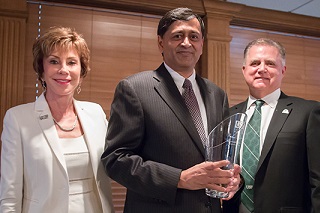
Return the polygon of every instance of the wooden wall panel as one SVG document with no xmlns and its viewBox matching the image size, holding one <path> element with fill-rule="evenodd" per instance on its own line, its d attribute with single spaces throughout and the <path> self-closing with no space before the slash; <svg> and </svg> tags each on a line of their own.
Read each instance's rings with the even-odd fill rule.
<svg viewBox="0 0 320 213">
<path fill-rule="evenodd" d="M 120 80 L 128 76 L 143 70 L 155 68 L 160 64 L 161 60 L 160 54 L 157 50 L 155 24 L 157 20 L 153 18 L 147 18 L 140 16 L 132 16 L 123 14 L 119 14 L 100 12 L 95 12 L 93 19 L 93 30 L 92 63 L 91 82 L 95 82 L 90 87 L 91 94 L 90 96 L 91 100 L 97 102 L 102 105 L 108 115 L 113 96 L 113 94 L 116 86 Z"/>
<path fill-rule="evenodd" d="M 91 50 L 91 71 L 84 80 L 81 95 L 75 95 L 77 99 L 96 102 L 102 105 L 108 117 L 115 87 L 120 79 L 140 71 L 157 68 L 162 59 L 157 46 L 156 30 L 159 18 L 156 14 L 168 9 L 168 5 L 155 9 L 160 0 L 150 3 L 146 1 L 140 4 L 151 5 L 149 9 L 145 8 L 140 10 L 154 11 L 154 15 L 134 13 L 122 11 L 98 10 L 93 8 L 69 7 L 58 5 L 42 5 L 41 32 L 53 25 L 60 25 L 72 27 L 83 34 Z M 284 80 L 283 89 L 288 95 L 295 95 L 310 99 L 320 100 L 318 93 L 319 89 L 320 72 L 318 64 L 320 43 L 319 39 L 314 39 L 297 36 L 275 33 L 268 31 L 236 27 L 230 27 L 230 34 L 232 40 L 230 44 L 230 57 L 230 71 L 226 74 L 229 78 L 227 88 L 231 106 L 246 99 L 249 93 L 241 72 L 243 57 L 243 50 L 247 43 L 253 39 L 260 37 L 268 37 L 278 40 L 283 43 L 287 50 L 287 73 Z M 36 77 L 32 67 L 32 44 L 38 33 L 38 4 L 28 4 L 29 13 L 27 25 L 24 89 L 24 102 L 34 101 Z M 117 212 L 122 212 L 124 200 L 125 190 L 121 185 L 112 182 L 113 196 Z M 240 26 L 245 25 L 252 18 L 244 16 L 251 11 L 236 13 L 237 19 L 230 22 Z M 105 0 L 107 6 L 112 0 Z M 195 10 L 202 11 L 202 5 Z M 311 34 L 318 31 L 311 29 Z M 278 25 L 274 20 L 271 24 Z M 181 1 L 172 4 L 178 5 Z M 226 4 L 221 1 L 217 4 Z M 131 0 L 132 4 L 136 1 Z M 225 64 L 221 67 L 229 65 Z"/>
<path fill-rule="evenodd" d="M 305 98 L 307 92 L 305 89 L 305 60 L 303 48 L 304 42 L 304 38 L 293 36 L 295 35 L 287 35 L 275 34 L 269 33 L 269 37 L 280 42 L 285 47 L 286 51 L 286 64 L 287 68 L 283 82 L 281 88 L 286 94 L 291 95 L 303 97 Z"/>
<path fill-rule="evenodd" d="M 36 86 L 37 80 L 36 82 L 37 77 L 32 65 L 33 61 L 32 50 L 32 45 L 36 38 L 37 38 L 38 32 L 38 5 L 32 5 L 28 4 L 28 16 L 26 34 L 26 44 L 25 63 L 24 84 L 24 103 L 26 103 L 34 101 L 36 97 Z M 39 88 L 39 92 L 38 94 L 40 95 L 42 91 L 41 84 L 37 87 Z"/>
<path fill-rule="evenodd" d="M 25 36 L 26 30 L 27 10 L 25 1 L 15 0 L 8 1 L 0 0 L 0 134 L 3 129 L 3 121 L 6 110 L 23 102 L 24 58 L 25 60 Z M 0 140 L 0 159 L 1 157 L 1 146 L 2 142 Z"/>
<path fill-rule="evenodd" d="M 132 73 L 137 72 L 139 64 L 139 50 L 140 22 L 139 18 L 133 16 L 130 21 L 118 14 L 110 14 L 107 16 L 102 13 L 95 13 L 93 21 L 93 39 L 94 41 L 92 51 L 92 70 L 91 74 L 92 78 L 91 91 L 91 100 L 95 100 L 102 105 L 104 109 L 110 109 L 110 105 L 112 100 L 114 89 L 119 80 Z M 108 98 L 108 102 L 106 102 L 106 98 Z"/>
<path fill-rule="evenodd" d="M 199 14 L 203 15 L 204 13 L 203 0 L 151 0 L 153 1 L 147 0 L 89 0 L 91 1 L 85 0 L 46 0 L 49 2 L 77 5 L 92 7 L 104 8 L 117 10 L 122 11 L 128 11 L 136 13 L 154 14 L 159 15 L 163 15 L 167 11 L 174 8 L 179 7 L 189 7 Z"/>
<path fill-rule="evenodd" d="M 158 67 L 162 61 L 162 58 L 161 53 L 158 48 L 157 30 L 158 24 L 159 21 L 161 17 L 154 17 L 150 18 L 144 17 L 142 19 L 142 28 L 141 39 L 141 43 L 140 70 L 147 70 L 154 69 L 158 68 Z"/>
<path fill-rule="evenodd" d="M 320 68 L 319 64 L 320 54 L 320 39 L 318 40 L 309 40 L 304 43 L 305 66 L 306 80 L 305 78 L 306 86 L 306 98 L 309 99 L 315 99 L 319 101 L 320 99 Z"/>
</svg>

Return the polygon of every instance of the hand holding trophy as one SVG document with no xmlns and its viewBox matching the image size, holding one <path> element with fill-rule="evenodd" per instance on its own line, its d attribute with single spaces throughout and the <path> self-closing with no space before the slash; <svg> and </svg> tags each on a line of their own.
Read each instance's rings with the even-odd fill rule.
<svg viewBox="0 0 320 213">
<path fill-rule="evenodd" d="M 217 125 L 210 133 L 207 140 L 205 145 L 206 161 L 209 161 L 213 162 L 223 160 L 228 160 L 230 163 L 226 166 L 222 168 L 226 170 L 233 169 L 234 165 L 239 159 L 240 148 L 242 144 L 246 121 L 247 117 L 245 113 L 237 113 L 227 118 Z M 206 188 L 206 194 L 211 197 L 218 198 L 224 198 L 228 197 L 228 192 L 219 192 L 219 191 Z"/>
</svg>

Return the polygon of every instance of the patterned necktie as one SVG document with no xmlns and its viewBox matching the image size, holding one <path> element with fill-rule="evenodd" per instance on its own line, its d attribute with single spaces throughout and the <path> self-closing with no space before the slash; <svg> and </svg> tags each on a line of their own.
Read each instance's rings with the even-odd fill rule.
<svg viewBox="0 0 320 213">
<path fill-rule="evenodd" d="M 203 144 L 205 144 L 206 140 L 206 135 L 199 107 L 195 94 L 192 88 L 192 85 L 190 81 L 191 80 L 185 79 L 183 86 L 184 90 L 182 94 L 182 96 L 189 111 L 192 117 L 192 118 Z"/>
<path fill-rule="evenodd" d="M 253 114 L 246 128 L 246 131 L 244 141 L 242 157 L 242 174 L 244 178 L 245 182 L 245 187 L 241 195 L 241 201 L 247 208 L 252 213 L 254 209 L 253 194 L 253 190 L 254 180 L 260 155 L 260 138 L 261 116 L 261 108 L 264 103 L 264 100 L 256 100 L 256 106 Z"/>
</svg>

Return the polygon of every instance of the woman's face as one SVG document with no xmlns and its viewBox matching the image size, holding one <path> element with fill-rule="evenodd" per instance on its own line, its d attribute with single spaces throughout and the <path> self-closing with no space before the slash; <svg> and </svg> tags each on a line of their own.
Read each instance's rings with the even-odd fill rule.
<svg viewBox="0 0 320 213">
<path fill-rule="evenodd" d="M 57 97 L 66 96 L 73 96 L 75 90 L 79 84 L 82 80 L 80 77 L 81 69 L 81 65 L 80 58 L 76 50 L 72 48 L 66 50 L 62 49 L 57 49 L 56 47 L 48 57 L 44 57 L 43 62 L 44 73 L 43 74 L 43 79 L 46 83 L 46 96 L 54 97 L 59 96 Z"/>
</svg>

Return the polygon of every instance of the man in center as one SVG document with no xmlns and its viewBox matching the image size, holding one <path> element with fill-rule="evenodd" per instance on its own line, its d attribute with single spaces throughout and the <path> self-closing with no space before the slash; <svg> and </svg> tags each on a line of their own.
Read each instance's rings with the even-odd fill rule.
<svg viewBox="0 0 320 213">
<path fill-rule="evenodd" d="M 103 163 L 108 174 L 111 178 L 127 188 L 127 194 L 124 211 L 126 213 L 216 213 L 222 211 L 220 200 L 209 197 L 205 194 L 205 188 L 229 192 L 229 197 L 225 200 L 230 200 L 238 189 L 240 181 L 240 168 L 237 164 L 234 170 L 223 170 L 219 168 L 227 165 L 228 161 L 210 162 L 205 162 L 205 152 L 204 145 L 208 133 L 228 115 L 228 101 L 226 93 L 212 82 L 196 74 L 195 67 L 202 53 L 205 29 L 202 19 L 189 8 L 177 8 L 166 13 L 159 23 L 158 28 L 158 46 L 164 61 L 156 70 L 138 73 L 123 80 L 117 86 L 112 104 L 106 141 L 107 146 L 102 158 Z M 227 209 L 236 205 L 229 201 Z M 220 184 L 227 184 L 225 188 Z"/>
</svg>

